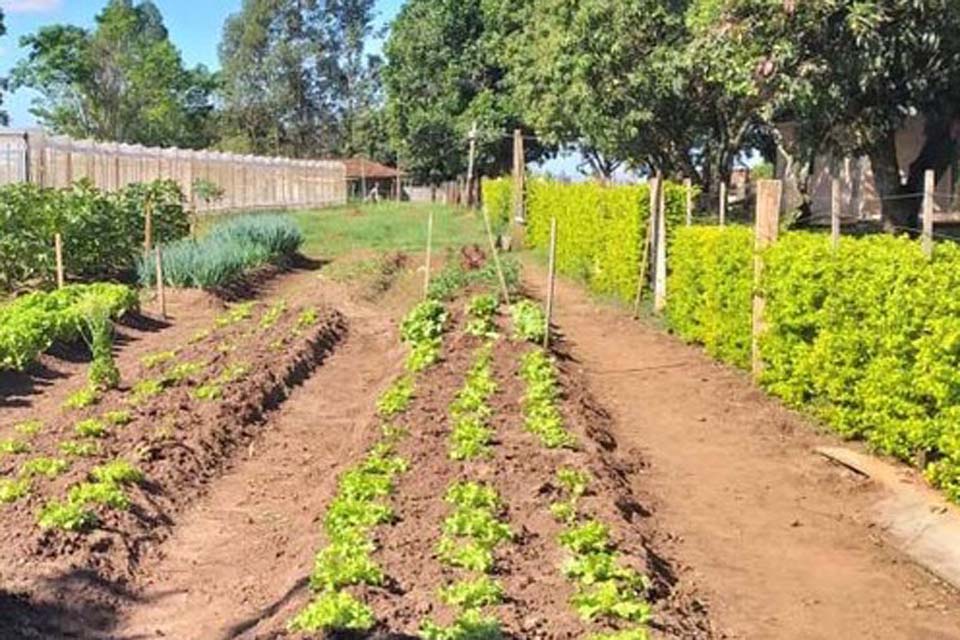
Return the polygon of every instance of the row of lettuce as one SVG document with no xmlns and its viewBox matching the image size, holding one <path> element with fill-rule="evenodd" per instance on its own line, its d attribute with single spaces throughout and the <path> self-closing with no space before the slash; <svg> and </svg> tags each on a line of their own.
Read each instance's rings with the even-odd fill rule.
<svg viewBox="0 0 960 640">
<path fill-rule="evenodd" d="M 865 440 L 876 449 L 921 467 L 929 480 L 955 501 L 960 501 L 960 296 L 960 248 L 951 242 L 938 245 L 932 261 L 925 257 L 917 241 L 886 235 L 843 238 L 836 252 L 825 235 L 811 232 L 789 232 L 763 254 L 764 270 L 760 287 L 766 299 L 764 332 L 759 342 L 763 361 L 762 386 L 791 405 L 811 411 L 844 436 Z M 712 356 L 745 368 L 750 361 L 754 250 L 752 229 L 744 227 L 679 229 L 671 249 L 667 316 L 670 326 L 685 339 L 703 344 Z"/>
</svg>

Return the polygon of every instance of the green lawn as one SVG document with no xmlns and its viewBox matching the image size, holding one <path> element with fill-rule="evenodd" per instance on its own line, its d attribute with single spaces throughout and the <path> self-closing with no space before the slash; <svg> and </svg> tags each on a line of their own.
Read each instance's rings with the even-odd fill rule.
<svg viewBox="0 0 960 640">
<path fill-rule="evenodd" d="M 367 249 L 377 251 L 401 251 L 416 252 L 425 250 L 428 214 L 431 210 L 434 215 L 434 249 L 473 243 L 486 244 L 482 219 L 479 215 L 443 205 L 414 203 L 379 203 L 350 205 L 327 209 L 293 212 L 289 214 L 298 222 L 305 236 L 304 254 L 316 258 L 333 258 L 356 249 Z"/>
</svg>

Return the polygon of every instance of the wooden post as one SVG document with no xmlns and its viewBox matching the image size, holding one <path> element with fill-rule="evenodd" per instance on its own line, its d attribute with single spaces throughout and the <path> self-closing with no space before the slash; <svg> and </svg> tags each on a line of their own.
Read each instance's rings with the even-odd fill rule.
<svg viewBox="0 0 960 640">
<path fill-rule="evenodd" d="M 933 238 L 934 196 L 935 184 L 935 174 L 933 170 L 926 170 L 924 176 L 924 189 L 922 231 L 922 245 L 924 254 L 929 258 L 932 258 L 934 245 Z"/>
<path fill-rule="evenodd" d="M 641 253 L 640 268 L 638 284 L 634 302 L 634 319 L 639 318 L 640 308 L 648 270 L 651 266 L 651 262 L 655 261 L 654 254 L 656 250 L 657 217 L 659 198 L 658 192 L 660 181 L 660 175 L 658 171 L 657 177 L 651 178 L 648 182 L 650 195 L 649 204 L 648 224 Z"/>
<path fill-rule="evenodd" d="M 55 256 L 56 270 L 57 288 L 64 288 L 65 279 L 63 258 L 62 237 L 60 233 L 56 233 L 54 238 L 55 242 Z"/>
<path fill-rule="evenodd" d="M 726 221 L 727 197 L 727 185 L 725 181 L 721 181 L 720 185 L 719 204 L 719 225 L 724 228 Z"/>
<path fill-rule="evenodd" d="M 839 178 L 833 178 L 831 185 L 831 243 L 833 251 L 837 251 L 839 247 L 841 232 L 841 191 Z"/>
<path fill-rule="evenodd" d="M 684 185 L 686 201 L 686 215 L 685 222 L 686 226 L 692 226 L 693 204 L 693 197 L 692 182 L 690 178 L 686 178 L 684 181 Z"/>
<path fill-rule="evenodd" d="M 499 258 L 499 251 L 495 239 L 493 235 L 488 212 L 486 205 L 483 205 L 483 217 L 487 236 L 497 272 L 503 298 L 504 302 L 508 305 L 511 303 L 510 298 L 509 291 Z"/>
<path fill-rule="evenodd" d="M 518 224 L 525 224 L 525 211 L 524 200 L 525 178 L 525 151 L 522 130 L 518 128 L 514 130 L 514 146 L 513 151 L 514 155 L 513 176 L 514 181 L 513 190 L 513 198 L 514 222 Z"/>
<path fill-rule="evenodd" d="M 362 155 L 360 159 L 361 169 L 361 202 L 366 202 L 367 194 L 366 181 L 365 160 Z"/>
<path fill-rule="evenodd" d="M 400 156 L 398 151 L 396 165 L 397 174 L 396 179 L 396 199 L 397 203 L 402 202 L 402 183 L 400 163 Z"/>
<path fill-rule="evenodd" d="M 759 348 L 759 340 L 764 328 L 763 318 L 765 306 L 765 300 L 760 292 L 760 287 L 763 271 L 762 251 L 775 242 L 778 236 L 782 191 L 782 183 L 778 180 L 759 180 L 757 186 L 755 241 L 755 258 L 754 289 L 752 323 L 752 368 L 754 376 L 759 376 L 763 368 L 763 364 Z"/>
<path fill-rule="evenodd" d="M 543 345 L 544 349 L 548 349 L 550 342 L 550 332 L 553 312 L 555 291 L 557 228 L 557 222 L 555 216 L 551 220 L 551 228 L 548 269 L 548 279 L 547 302 L 545 322 L 545 329 Z"/>
<path fill-rule="evenodd" d="M 427 298 L 430 284 L 431 274 L 432 245 L 433 225 L 433 208 L 431 207 L 428 214 L 428 220 L 426 246 L 425 268 L 424 281 L 424 290 L 423 295 L 425 300 Z"/>
<path fill-rule="evenodd" d="M 162 260 L 162 248 L 158 245 L 155 250 L 156 278 L 157 295 L 160 308 L 160 317 L 166 321 L 167 317 L 166 307 L 165 288 Z"/>
<path fill-rule="evenodd" d="M 473 189 L 475 157 L 476 151 L 477 122 L 473 121 L 469 137 L 469 144 L 468 167 L 465 189 L 465 203 L 468 208 L 474 207 L 474 191 Z"/>
<path fill-rule="evenodd" d="M 153 246 L 153 205 L 152 200 L 148 194 L 144 201 L 145 228 L 144 229 L 144 248 L 145 252 L 149 252 Z"/>
<path fill-rule="evenodd" d="M 657 203 L 656 250 L 654 280 L 654 311 L 659 314 L 663 312 L 666 307 L 667 283 L 667 259 L 665 193 L 665 187 L 662 177 L 658 180 Z"/>
</svg>

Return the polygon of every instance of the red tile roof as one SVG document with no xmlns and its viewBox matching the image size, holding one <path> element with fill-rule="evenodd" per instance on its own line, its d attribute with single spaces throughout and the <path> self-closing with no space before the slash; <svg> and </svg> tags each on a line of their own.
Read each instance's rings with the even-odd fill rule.
<svg viewBox="0 0 960 640">
<path fill-rule="evenodd" d="M 384 165 L 368 159 L 360 158 L 351 158 L 343 160 L 346 167 L 346 175 L 347 179 L 360 179 L 365 176 L 368 179 L 378 179 L 395 178 L 399 175 L 404 175 L 395 168 Z"/>
</svg>

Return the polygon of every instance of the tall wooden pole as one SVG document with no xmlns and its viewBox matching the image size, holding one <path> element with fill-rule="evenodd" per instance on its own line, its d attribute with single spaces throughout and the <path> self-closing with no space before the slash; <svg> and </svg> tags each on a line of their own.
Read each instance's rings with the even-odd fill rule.
<svg viewBox="0 0 960 640">
<path fill-rule="evenodd" d="M 151 251 L 153 244 L 153 206 L 152 199 L 149 194 L 145 196 L 144 203 L 145 226 L 144 231 L 144 248 L 145 252 Z"/>
<path fill-rule="evenodd" d="M 398 203 L 402 202 L 402 178 L 399 151 L 397 155 L 396 168 L 397 172 L 396 181 L 396 200 Z"/>
<path fill-rule="evenodd" d="M 513 171 L 513 177 L 514 181 L 513 190 L 513 198 L 514 222 L 518 224 L 525 224 L 525 218 L 524 196 L 525 182 L 525 167 L 526 169 L 524 140 L 521 129 L 514 129 L 514 143 L 513 152 L 514 156 Z"/>
<path fill-rule="evenodd" d="M 654 309 L 657 314 L 662 313 L 666 307 L 667 301 L 667 258 L 665 192 L 665 187 L 662 177 L 658 179 L 657 198 L 656 253 L 654 279 Z"/>
<path fill-rule="evenodd" d="M 167 315 L 164 278 L 163 272 L 162 251 L 161 247 L 158 245 L 155 250 L 156 280 L 157 292 L 161 319 L 167 320 Z"/>
<path fill-rule="evenodd" d="M 763 365 L 759 347 L 760 337 L 764 329 L 764 320 L 765 300 L 760 289 L 763 272 L 763 259 L 762 252 L 777 240 L 779 229 L 779 217 L 782 194 L 782 183 L 778 180 L 759 180 L 757 187 L 755 242 L 755 262 L 752 325 L 752 368 L 754 376 L 758 376 L 762 373 Z"/>
<path fill-rule="evenodd" d="M 488 241 L 492 254 L 501 288 L 501 292 L 505 304 L 509 305 L 511 303 L 510 298 L 509 291 L 499 258 L 499 252 L 492 230 L 489 217 L 489 213 L 486 205 L 483 206 L 483 217 Z"/>
<path fill-rule="evenodd" d="M 474 203 L 474 191 L 473 187 L 475 163 L 476 146 L 477 130 L 478 126 L 476 121 L 473 121 L 469 137 L 469 144 L 468 167 L 465 189 L 466 193 L 464 199 L 467 207 L 473 207 Z"/>
<path fill-rule="evenodd" d="M 549 349 L 550 339 L 550 331 L 552 320 L 555 292 L 557 228 L 557 222 L 555 216 L 551 220 L 551 226 L 548 274 L 547 306 L 546 310 L 544 340 L 543 345 L 545 349 Z"/>
<path fill-rule="evenodd" d="M 834 251 L 839 249 L 841 230 L 841 187 L 839 179 L 834 178 L 831 183 L 831 244 Z"/>
<path fill-rule="evenodd" d="M 62 289 L 64 287 L 65 279 L 63 257 L 62 237 L 60 233 L 56 233 L 54 237 L 57 287 Z"/>
<path fill-rule="evenodd" d="M 690 178 L 686 178 L 684 181 L 684 185 L 686 205 L 686 211 L 685 222 L 686 226 L 692 226 L 693 206 L 693 195 L 692 182 Z"/>
<path fill-rule="evenodd" d="M 719 224 L 721 227 L 725 226 L 726 220 L 727 198 L 727 185 L 725 181 L 721 181 L 720 185 L 719 204 Z"/>
<path fill-rule="evenodd" d="M 360 159 L 361 169 L 361 202 L 366 202 L 367 195 L 366 180 L 365 160 L 362 155 Z"/>
<path fill-rule="evenodd" d="M 432 246 L 433 226 L 433 208 L 431 207 L 428 213 L 425 265 L 424 284 L 424 289 L 423 294 L 425 300 L 428 297 L 431 275 Z"/>
<path fill-rule="evenodd" d="M 926 170 L 924 176 L 924 192 L 922 220 L 922 245 L 924 253 L 928 258 L 932 257 L 934 245 L 933 238 L 934 195 L 935 185 L 935 174 L 933 170 Z"/>
</svg>

